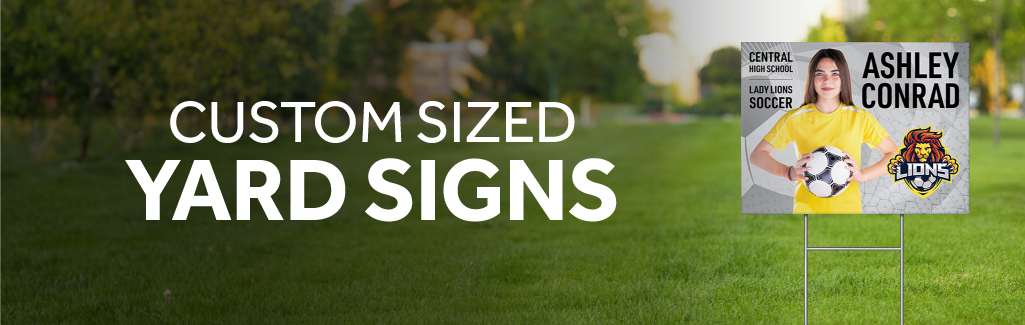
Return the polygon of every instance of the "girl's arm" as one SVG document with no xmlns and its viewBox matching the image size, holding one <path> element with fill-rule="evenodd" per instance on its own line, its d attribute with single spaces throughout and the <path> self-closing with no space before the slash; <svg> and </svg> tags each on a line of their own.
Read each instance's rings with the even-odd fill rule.
<svg viewBox="0 0 1025 325">
<path fill-rule="evenodd" d="M 774 175 L 789 179 L 786 174 L 789 166 L 781 163 L 772 157 L 770 153 L 774 150 L 771 144 L 763 139 L 755 148 L 749 157 L 750 163 Z M 797 167 L 802 165 L 813 159 L 810 154 L 803 154 L 791 170 L 791 178 L 794 180 L 806 180 L 807 178 L 803 176 L 803 172 L 811 169 L 807 167 Z"/>
<path fill-rule="evenodd" d="M 883 153 L 883 158 L 873 165 L 864 169 L 860 169 L 858 165 L 854 160 L 849 158 L 844 161 L 852 165 L 846 168 L 852 172 L 852 174 L 848 181 L 857 182 L 865 182 L 884 175 L 887 174 L 886 168 L 889 161 L 899 153 L 899 150 L 891 139 L 888 137 L 883 139 L 877 148 Z M 848 152 L 847 156 L 851 156 Z"/>
</svg>

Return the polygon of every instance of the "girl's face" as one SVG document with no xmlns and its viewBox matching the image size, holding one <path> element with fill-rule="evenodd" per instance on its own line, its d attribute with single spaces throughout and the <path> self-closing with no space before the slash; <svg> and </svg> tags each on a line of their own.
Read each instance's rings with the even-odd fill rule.
<svg viewBox="0 0 1025 325">
<path fill-rule="evenodd" d="M 823 58 L 818 62 L 815 73 L 814 83 L 816 92 L 821 99 L 831 99 L 835 98 L 839 95 L 842 84 L 840 72 L 833 59 Z"/>
</svg>

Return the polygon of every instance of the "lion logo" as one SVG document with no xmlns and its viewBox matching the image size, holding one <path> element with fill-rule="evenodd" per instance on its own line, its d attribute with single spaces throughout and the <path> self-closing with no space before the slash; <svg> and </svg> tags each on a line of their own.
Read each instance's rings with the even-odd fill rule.
<svg viewBox="0 0 1025 325">
<path fill-rule="evenodd" d="M 904 138 L 904 146 L 900 150 L 900 154 L 891 159 L 888 165 L 888 173 L 894 176 L 895 183 L 903 180 L 910 190 L 920 197 L 925 198 L 934 192 L 942 181 L 950 182 L 952 176 L 958 174 L 959 166 L 956 159 L 947 153 L 945 148 L 940 141 L 943 135 L 943 131 L 932 131 L 930 126 L 922 128 L 913 129 L 907 132 Z"/>
</svg>

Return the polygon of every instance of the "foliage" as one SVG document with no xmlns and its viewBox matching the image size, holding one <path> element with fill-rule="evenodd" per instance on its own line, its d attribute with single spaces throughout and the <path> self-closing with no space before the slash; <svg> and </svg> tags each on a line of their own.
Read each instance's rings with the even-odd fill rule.
<svg viewBox="0 0 1025 325">
<path fill-rule="evenodd" d="M 1019 73 L 1025 52 L 1025 2 L 1018 0 L 997 0 L 983 1 L 971 0 L 913 1 L 869 0 L 870 10 L 863 19 L 859 41 L 908 42 L 970 42 L 970 58 L 974 73 L 975 67 L 985 66 L 984 62 L 987 51 L 995 47 L 994 38 L 999 34 L 1002 75 L 1008 75 L 1022 81 L 1023 76 Z M 982 88 L 980 101 L 989 104 L 992 79 L 972 78 L 971 86 Z"/>
<path fill-rule="evenodd" d="M 718 49 L 712 53 L 708 63 L 699 70 L 698 77 L 702 86 L 712 86 L 739 85 L 741 82 L 740 74 L 741 68 L 741 53 L 739 48 L 731 46 Z"/>
<path fill-rule="evenodd" d="M 701 100 L 684 109 L 685 112 L 693 114 L 715 115 L 728 114 L 739 114 L 741 105 L 741 80 L 739 71 L 741 70 L 741 53 L 738 48 L 730 46 L 718 49 L 712 53 L 707 64 L 700 69 L 698 74 L 703 94 Z"/>
<path fill-rule="evenodd" d="M 820 17 L 820 25 L 813 27 L 809 32 L 807 39 L 808 42 L 847 42 L 848 38 L 846 28 L 844 24 L 837 20 L 829 18 L 824 15 Z"/>
<path fill-rule="evenodd" d="M 700 101 L 684 109 L 685 112 L 693 114 L 710 115 L 732 114 L 736 115 L 740 114 L 741 104 L 741 88 L 739 84 L 730 84 L 717 87 L 708 95 L 702 97 Z"/>
<path fill-rule="evenodd" d="M 326 64 L 323 44 L 332 44 L 332 2 L 313 0 L 290 0 L 274 2 L 216 2 L 188 0 L 170 2 L 100 1 L 16 1 L 3 1 L 2 71 L 6 79 L 2 87 L 4 113 L 24 118 L 41 119 L 64 114 L 73 115 L 83 131 L 82 157 L 86 155 L 92 116 L 108 112 L 118 126 L 123 150 L 130 149 L 141 137 L 145 127 L 144 116 L 165 111 L 186 100 L 205 102 L 220 101 L 230 109 L 235 101 L 253 101 L 270 97 L 286 100 L 313 100 L 319 87 L 319 73 Z"/>
<path fill-rule="evenodd" d="M 143 2 L 124 0 L 68 1 L 44 0 L 37 1 L 14 0 L 2 2 L 0 72 L 6 77 L 0 90 L 2 113 L 33 122 L 33 141 L 43 146 L 57 124 L 48 122 L 59 116 L 71 116 L 81 131 L 82 157 L 87 156 L 94 115 L 108 117 L 117 125 L 122 151 L 137 146 L 147 128 L 146 116 L 165 113 L 182 101 L 219 102 L 219 127 L 231 132 L 235 129 L 234 103 L 262 100 L 285 101 L 405 101 L 395 83 L 405 66 L 405 49 L 411 41 L 429 41 L 429 33 L 440 12 L 451 10 L 473 21 L 477 37 L 488 43 L 492 51 L 478 62 L 486 76 L 482 82 L 473 85 L 492 100 L 564 100 L 563 96 L 589 95 L 600 101 L 629 101 L 636 98 L 642 79 L 633 39 L 647 32 L 642 0 L 500 2 L 469 0 L 407 1 L 370 0 L 341 15 L 336 0 L 286 0 L 269 2 L 192 0 Z M 183 128 L 198 127 L 206 123 L 198 112 L 187 111 L 182 120 Z M 276 111 L 284 119 L 290 119 L 292 112 Z"/>
<path fill-rule="evenodd" d="M 638 36 L 647 34 L 648 28 L 645 18 L 645 4 L 638 0 L 570 1 L 539 0 L 520 2 L 481 2 L 474 12 L 473 16 L 484 39 L 490 42 L 488 57 L 480 61 L 486 76 L 489 96 L 497 100 L 528 99 L 560 100 L 564 94 L 590 95 L 597 100 L 627 102 L 637 100 L 643 76 L 638 63 L 638 54 L 633 41 Z"/>
</svg>

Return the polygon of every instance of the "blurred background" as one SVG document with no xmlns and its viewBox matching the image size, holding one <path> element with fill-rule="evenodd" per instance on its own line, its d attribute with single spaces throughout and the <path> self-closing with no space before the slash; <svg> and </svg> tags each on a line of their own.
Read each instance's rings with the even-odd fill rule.
<svg viewBox="0 0 1025 325">
<path fill-rule="evenodd" d="M 268 1 L 0 0 L 0 205 L 2 217 L 2 320 L 6 323 L 388 323 L 791 323 L 802 318 L 802 219 L 796 215 L 742 215 L 738 190 L 741 41 L 938 41 L 971 43 L 972 215 L 908 216 L 907 307 L 908 323 L 1019 323 L 1025 312 L 1025 275 L 1020 248 L 1025 245 L 1020 167 L 1025 164 L 1025 120 L 1021 118 L 1025 64 L 1025 0 L 827 1 L 517 0 L 286 0 Z M 210 208 L 192 208 L 187 221 L 169 221 L 184 190 L 191 160 L 209 160 L 217 172 L 199 190 L 218 182 L 228 206 L 234 211 L 237 159 L 268 160 L 280 169 L 282 185 L 289 182 L 289 159 L 316 159 L 332 163 L 346 176 L 345 204 L 334 217 L 318 221 L 270 221 L 258 207 L 249 221 L 216 221 Z M 438 131 L 418 121 L 417 108 L 427 100 L 454 101 L 561 101 L 574 109 L 577 123 L 571 138 L 557 143 L 424 143 L 413 137 Z M 245 113 L 256 101 L 343 101 L 360 113 L 367 101 L 380 110 L 402 103 L 404 142 L 394 143 L 390 130 L 370 130 L 372 145 L 352 139 L 333 145 L 313 134 L 313 111 L 308 109 L 298 131 L 291 108 L 260 112 L 276 120 L 280 131 L 275 143 L 203 141 L 185 145 L 171 135 L 168 118 L 175 105 L 189 100 L 206 104 L 206 113 L 184 109 L 177 122 L 183 134 L 236 133 L 235 102 L 244 102 Z M 418 160 L 436 160 L 438 177 L 462 159 L 482 158 L 503 169 L 491 178 L 474 172 L 460 180 L 460 198 L 474 209 L 490 203 L 474 196 L 478 187 L 502 187 L 501 215 L 484 222 L 465 222 L 451 215 L 438 198 L 436 221 L 419 221 L 419 205 L 403 221 L 379 222 L 364 213 L 371 203 L 390 208 L 397 200 L 373 190 L 364 175 L 381 158 L 400 158 L 414 166 L 406 173 L 385 176 L 420 197 Z M 811 322 L 818 323 L 897 323 L 897 255 L 813 255 Z M 509 220 L 507 162 L 522 159 L 541 183 L 548 178 L 548 160 L 563 160 L 567 169 L 586 158 L 603 158 L 616 165 L 608 175 L 592 171 L 587 177 L 616 191 L 615 215 L 601 222 L 549 220 L 535 200 L 526 198 L 524 220 Z M 898 246 L 895 216 L 818 216 L 810 224 L 813 246 Z M 161 221 L 145 221 L 147 199 L 123 160 L 143 160 L 151 176 L 165 160 L 183 160 L 161 193 Z M 332 192 L 326 180 L 313 175 L 304 183 L 306 206 L 322 206 Z M 598 207 L 601 201 L 566 184 L 563 206 Z M 329 134 L 340 134 L 348 121 L 332 110 L 326 124 Z M 280 211 L 288 211 L 290 189 L 283 187 L 272 197 Z M 503 114 L 497 114 L 482 134 L 503 135 Z M 244 133 L 269 133 L 245 114 Z M 484 112 L 463 109 L 460 121 L 472 125 Z M 211 126 L 210 102 L 219 102 L 217 126 Z M 538 111 L 517 111 L 536 127 Z M 454 117 L 448 108 L 438 114 L 450 127 Z M 306 131 L 305 142 L 293 143 L 294 133 Z M 523 125 L 516 135 L 531 135 L 532 125 Z"/>
<path fill-rule="evenodd" d="M 383 108 L 395 101 L 402 102 L 405 114 L 412 115 L 424 101 L 561 101 L 572 106 L 582 124 L 684 122 L 699 116 L 732 116 L 740 113 L 740 41 L 878 42 L 971 42 L 973 115 L 1021 118 L 1025 95 L 1025 4 L 1020 0 L 867 1 L 861 0 L 798 1 L 731 1 L 613 0 L 573 1 L 375 0 L 185 1 L 7 1 L 2 2 L 2 119 L 3 163 L 22 163 L 80 159 L 131 151 L 164 136 L 170 110 L 181 101 L 220 102 L 224 132 L 234 131 L 234 103 L 260 101 L 344 101 L 359 110 L 365 100 Z M 187 111 L 180 122 L 181 128 L 206 128 L 210 116 Z M 293 115 L 277 109 L 275 117 L 288 135 Z"/>
</svg>

